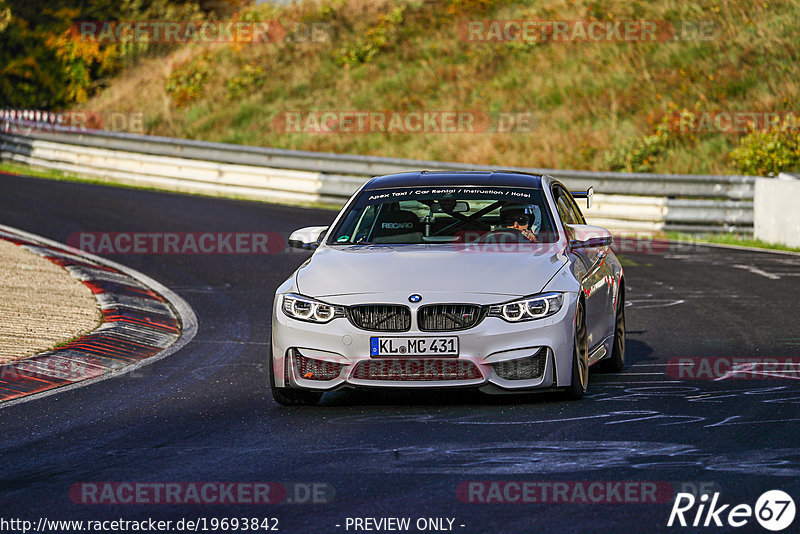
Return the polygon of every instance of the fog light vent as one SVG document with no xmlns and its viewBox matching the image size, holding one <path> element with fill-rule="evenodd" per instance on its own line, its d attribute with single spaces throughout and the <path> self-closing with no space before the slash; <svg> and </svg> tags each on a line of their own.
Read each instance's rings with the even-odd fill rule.
<svg viewBox="0 0 800 534">
<path fill-rule="evenodd" d="M 547 353 L 547 348 L 541 348 L 537 353 L 530 357 L 504 361 L 491 364 L 496 374 L 501 378 L 505 380 L 528 380 L 541 378 L 544 371 Z"/>
<path fill-rule="evenodd" d="M 328 361 L 314 359 L 303 356 L 295 352 L 294 362 L 296 371 L 299 378 L 307 380 L 313 380 L 324 381 L 336 379 L 341 374 L 342 364 Z"/>
</svg>

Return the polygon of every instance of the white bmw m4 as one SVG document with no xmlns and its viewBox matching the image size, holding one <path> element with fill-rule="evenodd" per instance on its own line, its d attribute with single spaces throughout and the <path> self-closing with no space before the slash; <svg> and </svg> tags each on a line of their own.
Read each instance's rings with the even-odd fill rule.
<svg viewBox="0 0 800 534">
<path fill-rule="evenodd" d="M 289 237 L 289 245 L 315 251 L 277 290 L 272 313 L 270 384 L 275 402 L 287 405 L 315 405 L 325 392 L 347 388 L 476 388 L 487 393 L 560 391 L 570 398 L 581 398 L 587 389 L 590 365 L 601 363 L 610 370 L 621 371 L 625 358 L 624 276 L 622 266 L 610 248 L 612 237 L 608 230 L 587 224 L 574 198 L 591 200 L 592 190 L 572 194 L 554 178 L 511 171 L 422 171 L 375 177 L 350 198 L 331 226 L 299 229 Z"/>
</svg>

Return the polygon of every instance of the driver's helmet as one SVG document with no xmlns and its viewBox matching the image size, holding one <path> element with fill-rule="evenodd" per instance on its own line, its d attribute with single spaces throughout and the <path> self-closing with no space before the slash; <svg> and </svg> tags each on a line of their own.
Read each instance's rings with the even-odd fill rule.
<svg viewBox="0 0 800 534">
<path fill-rule="evenodd" d="M 527 225 L 532 231 L 538 231 L 541 225 L 541 212 L 538 206 L 531 204 L 507 204 L 501 208 L 499 214 L 501 225 L 505 227 L 512 226 L 515 221 L 522 225 Z"/>
</svg>

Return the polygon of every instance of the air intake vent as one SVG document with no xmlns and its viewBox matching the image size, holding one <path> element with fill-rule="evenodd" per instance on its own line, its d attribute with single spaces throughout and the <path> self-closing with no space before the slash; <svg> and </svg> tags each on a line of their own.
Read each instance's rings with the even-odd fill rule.
<svg viewBox="0 0 800 534">
<path fill-rule="evenodd" d="M 544 371 L 547 353 L 547 348 L 541 348 L 538 352 L 531 357 L 504 361 L 491 364 L 492 368 L 499 377 L 506 380 L 528 380 L 537 379 L 541 377 Z"/>
<path fill-rule="evenodd" d="M 465 304 L 435 304 L 421 307 L 418 312 L 418 322 L 420 330 L 425 331 L 453 331 L 464 330 L 475 326 L 484 318 L 484 310 L 481 306 Z"/>
<path fill-rule="evenodd" d="M 405 358 L 403 359 L 381 359 L 365 360 L 358 362 L 353 373 L 352 378 L 363 380 L 398 381 L 441 381 L 464 380 L 477 380 L 483 378 L 476 365 L 471 360 L 443 359 L 423 359 Z"/>
<path fill-rule="evenodd" d="M 315 380 L 324 381 L 336 379 L 341 372 L 343 365 L 339 363 L 309 358 L 301 355 L 296 350 L 294 359 L 296 372 L 299 377 L 308 380 Z"/>
<path fill-rule="evenodd" d="M 409 308 L 405 306 L 393 305 L 379 305 L 363 305 L 353 306 L 349 308 L 348 316 L 352 324 L 359 328 L 372 331 L 393 332 L 409 331 L 411 324 L 411 313 Z"/>
</svg>

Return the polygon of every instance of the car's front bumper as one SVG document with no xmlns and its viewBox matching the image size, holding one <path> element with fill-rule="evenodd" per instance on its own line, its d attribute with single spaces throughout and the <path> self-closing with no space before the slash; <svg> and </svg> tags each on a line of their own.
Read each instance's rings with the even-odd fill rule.
<svg viewBox="0 0 800 534">
<path fill-rule="evenodd" d="M 488 392 L 508 392 L 568 386 L 571 378 L 575 307 L 578 295 L 566 293 L 563 309 L 551 317 L 519 323 L 509 323 L 497 317 L 486 317 L 474 328 L 455 332 L 423 332 L 415 329 L 415 323 L 408 332 L 371 332 L 357 328 L 346 318 L 338 318 L 326 324 L 316 324 L 288 318 L 277 305 L 273 310 L 272 343 L 276 386 L 323 391 L 359 387 L 402 388 L 479 387 Z M 370 356 L 370 338 L 375 337 L 422 337 L 457 336 L 459 340 L 459 358 L 432 358 L 443 361 L 438 365 L 429 358 L 376 358 Z M 499 362 L 520 362 L 538 354 L 544 357 L 544 367 L 540 375 L 529 379 L 505 379 L 498 374 Z M 318 376 L 301 377 L 297 364 L 298 357 L 309 358 L 317 362 L 329 362 L 335 371 L 322 379 Z M 392 368 L 394 373 L 364 373 L 365 369 L 382 369 L 379 359 L 387 362 L 386 369 Z M 438 378 L 424 369 L 432 369 L 437 365 L 445 371 Z M 330 303 L 347 305 L 353 302 L 325 299 Z M 381 302 L 398 302 L 394 299 Z M 538 353 L 543 347 L 546 353 Z"/>
</svg>

